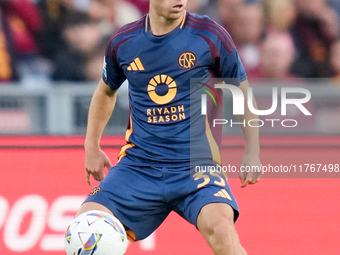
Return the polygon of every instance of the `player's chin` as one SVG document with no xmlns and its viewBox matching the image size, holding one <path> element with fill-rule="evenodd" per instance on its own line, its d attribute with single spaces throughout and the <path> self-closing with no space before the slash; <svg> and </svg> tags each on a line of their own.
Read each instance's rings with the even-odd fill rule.
<svg viewBox="0 0 340 255">
<path fill-rule="evenodd" d="M 174 11 L 170 11 L 167 16 L 168 21 L 169 20 L 173 20 L 182 19 L 184 11 L 184 10 L 180 12 Z"/>
</svg>

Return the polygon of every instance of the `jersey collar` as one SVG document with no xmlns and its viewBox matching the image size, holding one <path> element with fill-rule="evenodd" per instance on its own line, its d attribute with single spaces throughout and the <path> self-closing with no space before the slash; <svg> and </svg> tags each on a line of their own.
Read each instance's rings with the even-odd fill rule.
<svg viewBox="0 0 340 255">
<path fill-rule="evenodd" d="M 184 10 L 184 14 L 182 22 L 173 30 L 170 32 L 164 35 L 158 36 L 153 35 L 150 31 L 150 23 L 149 16 L 147 13 L 145 20 L 145 28 L 144 32 L 147 39 L 153 42 L 164 42 L 164 40 L 168 40 L 168 39 L 172 38 L 182 31 L 185 26 L 186 21 L 187 17 L 187 12 L 188 11 Z"/>
<path fill-rule="evenodd" d="M 149 23 L 150 23 L 149 18 L 149 14 L 146 15 L 145 28 L 145 32 L 148 32 L 150 30 Z M 185 10 L 184 9 L 184 14 L 183 19 L 180 25 L 180 29 L 183 29 L 186 19 L 187 15 L 187 11 Z"/>
</svg>

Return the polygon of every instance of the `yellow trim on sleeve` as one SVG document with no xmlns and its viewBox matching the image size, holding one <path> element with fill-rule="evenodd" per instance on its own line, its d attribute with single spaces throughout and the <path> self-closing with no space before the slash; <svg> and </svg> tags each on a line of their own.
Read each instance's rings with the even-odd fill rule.
<svg viewBox="0 0 340 255">
<path fill-rule="evenodd" d="M 206 117 L 206 135 L 210 148 L 212 155 L 212 160 L 218 164 L 221 165 L 221 159 L 220 150 L 214 138 L 211 130 L 210 125 L 208 121 L 208 117 Z"/>
</svg>

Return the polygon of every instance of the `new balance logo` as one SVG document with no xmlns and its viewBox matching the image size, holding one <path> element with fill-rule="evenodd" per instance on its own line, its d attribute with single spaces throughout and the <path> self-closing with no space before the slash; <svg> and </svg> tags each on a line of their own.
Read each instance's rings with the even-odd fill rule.
<svg viewBox="0 0 340 255">
<path fill-rule="evenodd" d="M 135 58 L 134 60 L 127 69 L 129 71 L 141 71 L 145 70 L 144 67 L 141 62 L 139 58 L 139 57 Z"/>
<path fill-rule="evenodd" d="M 215 197 L 220 197 L 228 199 L 231 201 L 232 201 L 232 198 L 231 197 L 225 189 L 222 189 L 222 190 L 214 194 Z"/>
</svg>

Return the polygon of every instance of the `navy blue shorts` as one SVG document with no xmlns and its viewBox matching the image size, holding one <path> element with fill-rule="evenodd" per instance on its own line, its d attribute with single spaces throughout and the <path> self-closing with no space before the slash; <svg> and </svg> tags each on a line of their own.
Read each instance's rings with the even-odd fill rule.
<svg viewBox="0 0 340 255">
<path fill-rule="evenodd" d="M 229 186 L 224 175 L 218 172 L 210 173 L 199 172 L 190 174 L 190 169 L 178 167 L 135 166 L 130 164 L 124 159 L 109 170 L 108 174 L 98 186 L 91 191 L 85 202 L 96 202 L 101 204 L 110 209 L 113 213 L 125 226 L 133 232 L 136 240 L 140 240 L 145 238 L 158 228 L 171 211 L 175 211 L 186 220 L 196 226 L 197 221 L 197 217 L 202 207 L 206 204 L 220 202 L 229 204 L 234 210 L 234 221 L 238 216 L 238 206 L 232 194 Z"/>
</svg>

